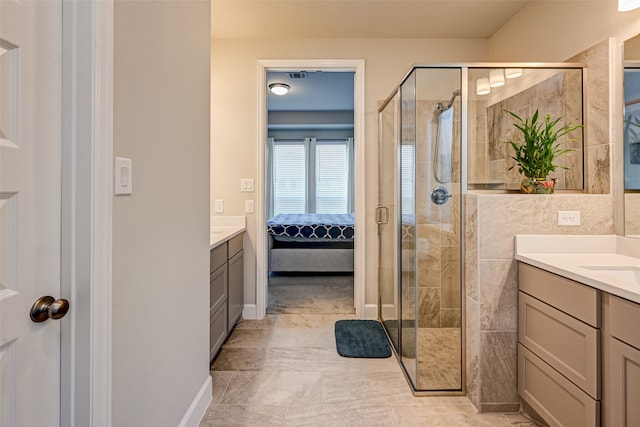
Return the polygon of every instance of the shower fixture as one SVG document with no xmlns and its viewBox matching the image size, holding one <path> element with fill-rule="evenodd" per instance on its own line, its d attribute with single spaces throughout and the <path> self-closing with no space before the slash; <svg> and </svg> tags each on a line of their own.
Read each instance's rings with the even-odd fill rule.
<svg viewBox="0 0 640 427">
<path fill-rule="evenodd" d="M 449 101 L 446 107 L 441 103 L 439 102 L 436 107 L 438 111 L 442 112 L 448 110 L 453 104 L 455 100 L 456 96 L 460 96 L 461 92 L 460 89 L 458 89 L 453 91 L 452 96 L 452 97 Z"/>
</svg>

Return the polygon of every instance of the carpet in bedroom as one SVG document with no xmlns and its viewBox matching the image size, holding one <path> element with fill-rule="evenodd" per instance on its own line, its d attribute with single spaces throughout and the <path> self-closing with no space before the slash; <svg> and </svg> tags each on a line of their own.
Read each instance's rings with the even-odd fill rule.
<svg viewBox="0 0 640 427">
<path fill-rule="evenodd" d="M 278 274 L 272 273 L 269 277 L 268 286 L 268 302 L 267 313 L 276 314 L 325 313 L 323 314 L 355 313 L 353 297 L 353 274 L 330 275 L 322 274 Z"/>
</svg>

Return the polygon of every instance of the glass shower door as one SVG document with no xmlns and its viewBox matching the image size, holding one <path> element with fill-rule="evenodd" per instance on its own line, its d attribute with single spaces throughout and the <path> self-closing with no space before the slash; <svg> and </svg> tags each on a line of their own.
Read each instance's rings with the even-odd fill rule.
<svg viewBox="0 0 640 427">
<path fill-rule="evenodd" d="M 398 351 L 400 334 L 399 329 L 400 312 L 397 266 L 399 259 L 398 249 L 397 204 L 398 193 L 397 158 L 399 114 L 399 96 L 397 92 L 396 94 L 379 114 L 379 204 L 376 214 L 376 220 L 378 224 L 379 246 L 379 282 L 378 303 L 379 317 L 382 321 L 396 351 Z"/>
</svg>

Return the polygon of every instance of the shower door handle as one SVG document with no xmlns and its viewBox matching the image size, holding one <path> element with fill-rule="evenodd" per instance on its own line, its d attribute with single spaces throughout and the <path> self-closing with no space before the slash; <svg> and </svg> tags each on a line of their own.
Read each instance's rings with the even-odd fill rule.
<svg viewBox="0 0 640 427">
<path fill-rule="evenodd" d="M 377 206 L 376 211 L 376 223 L 380 225 L 381 224 L 387 224 L 389 221 L 389 215 L 388 208 L 385 206 Z"/>
<path fill-rule="evenodd" d="M 444 204 L 452 195 L 453 194 L 449 193 L 447 189 L 441 186 L 438 186 L 432 190 L 431 197 L 432 200 L 434 204 L 440 205 Z"/>
</svg>

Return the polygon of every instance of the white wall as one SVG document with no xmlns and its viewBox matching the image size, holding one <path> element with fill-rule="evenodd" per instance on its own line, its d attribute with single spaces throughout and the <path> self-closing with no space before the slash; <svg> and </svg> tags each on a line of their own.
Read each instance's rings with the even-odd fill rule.
<svg viewBox="0 0 640 427">
<path fill-rule="evenodd" d="M 133 158 L 133 195 L 115 197 L 113 216 L 113 425 L 118 427 L 161 426 L 174 427 L 179 424 L 195 396 L 208 379 L 209 306 L 209 186 L 210 4 L 202 1 L 116 1 L 114 15 L 114 155 Z"/>
<path fill-rule="evenodd" d="M 611 37 L 622 35 L 630 31 L 634 34 L 640 33 L 640 10 L 622 13 L 617 11 L 617 0 L 540 0 L 530 2 L 510 21 L 489 39 L 490 61 L 528 61 L 561 62 Z"/>
<path fill-rule="evenodd" d="M 241 178 L 255 178 L 257 183 L 262 177 L 257 176 L 258 112 L 257 64 L 259 59 L 365 59 L 365 140 L 359 142 L 366 144 L 366 202 L 366 235 L 364 244 L 367 270 L 365 280 L 366 285 L 365 304 L 377 304 L 377 228 L 373 219 L 378 199 L 378 171 L 377 110 L 379 102 L 387 98 L 413 64 L 444 63 L 487 60 L 487 44 L 485 40 L 415 39 L 292 39 L 283 40 L 212 40 L 212 100 L 211 199 L 225 199 L 225 215 L 244 215 L 244 201 L 249 195 L 239 191 Z M 245 247 L 245 304 L 255 304 L 255 266 L 256 216 L 250 213 L 247 217 L 247 229 L 251 247 Z M 215 215 L 212 205 L 210 214 Z"/>
</svg>

